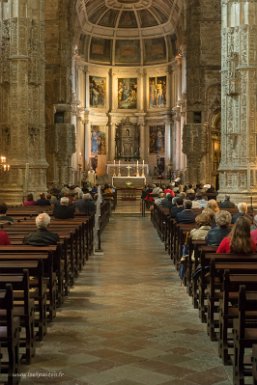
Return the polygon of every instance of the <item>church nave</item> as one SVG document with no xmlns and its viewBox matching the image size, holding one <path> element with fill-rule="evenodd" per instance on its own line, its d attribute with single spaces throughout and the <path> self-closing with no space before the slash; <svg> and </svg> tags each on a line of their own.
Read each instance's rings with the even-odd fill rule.
<svg viewBox="0 0 257 385">
<path fill-rule="evenodd" d="M 58 311 L 56 319 L 49 327 L 47 336 L 38 346 L 35 358 L 29 367 L 23 366 L 21 372 L 30 371 L 21 381 L 21 385 L 47 384 L 80 385 L 200 385 L 232 385 L 232 368 L 223 366 L 217 352 L 217 343 L 209 340 L 206 331 L 206 325 L 200 322 L 197 311 L 193 307 L 184 287 L 180 283 L 178 276 L 149 218 L 122 216 L 114 214 L 104 232 L 102 242 L 104 255 L 91 256 L 65 303 Z"/>
</svg>

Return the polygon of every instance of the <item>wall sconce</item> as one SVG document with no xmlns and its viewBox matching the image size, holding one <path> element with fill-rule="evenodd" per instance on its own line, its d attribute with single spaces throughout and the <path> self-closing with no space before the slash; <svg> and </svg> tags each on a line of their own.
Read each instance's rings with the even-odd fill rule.
<svg viewBox="0 0 257 385">
<path fill-rule="evenodd" d="M 0 159 L 0 171 L 1 173 L 5 173 L 10 171 L 10 165 L 7 163 L 6 156 L 2 156 L 1 154 Z"/>
</svg>

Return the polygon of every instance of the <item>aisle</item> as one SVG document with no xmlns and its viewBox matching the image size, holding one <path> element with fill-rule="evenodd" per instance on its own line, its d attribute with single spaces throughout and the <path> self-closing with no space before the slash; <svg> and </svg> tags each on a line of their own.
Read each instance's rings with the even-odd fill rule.
<svg viewBox="0 0 257 385">
<path fill-rule="evenodd" d="M 28 369 L 30 373 L 22 380 L 21 385 L 46 384 L 79 385 L 169 385 L 231 385 L 231 368 L 223 366 L 217 354 L 217 343 L 210 341 L 206 333 L 206 326 L 200 323 L 197 312 L 193 307 L 184 287 L 181 286 L 177 275 L 151 223 L 149 218 L 113 216 L 105 230 L 102 243 L 104 255 L 91 257 L 65 304 L 58 312 L 57 317 L 49 329 L 48 335 L 37 350 L 37 355 Z M 33 372 L 37 377 L 33 378 Z"/>
</svg>

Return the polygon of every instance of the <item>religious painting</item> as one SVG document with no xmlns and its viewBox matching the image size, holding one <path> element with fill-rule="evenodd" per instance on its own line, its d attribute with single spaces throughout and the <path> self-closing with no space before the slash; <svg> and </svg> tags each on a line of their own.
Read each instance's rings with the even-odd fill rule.
<svg viewBox="0 0 257 385">
<path fill-rule="evenodd" d="M 91 129 L 91 156 L 93 157 L 99 155 L 105 155 L 106 153 L 106 133 L 102 131 L 101 132 L 101 127 L 93 125 Z"/>
<path fill-rule="evenodd" d="M 144 59 L 145 63 L 158 62 L 166 60 L 166 46 L 165 39 L 163 38 L 159 38 L 155 39 L 145 39 L 144 42 Z"/>
<path fill-rule="evenodd" d="M 118 81 L 118 108 L 121 109 L 136 109 L 137 107 L 137 78 L 119 78 Z"/>
<path fill-rule="evenodd" d="M 140 63 L 140 44 L 139 40 L 134 39 L 136 40 L 118 40 L 116 41 L 115 60 L 116 64 L 130 64 L 139 65 Z"/>
<path fill-rule="evenodd" d="M 111 44 L 112 46 L 111 40 L 106 39 L 96 38 L 93 37 L 91 41 L 90 52 L 90 59 L 94 61 L 97 61 L 106 63 L 110 64 L 111 62 L 111 53 L 112 49 Z"/>
<path fill-rule="evenodd" d="M 152 108 L 158 108 L 165 107 L 166 105 L 166 76 L 162 76 L 160 77 L 150 77 L 149 80 L 149 107 Z"/>
<path fill-rule="evenodd" d="M 102 108 L 105 106 L 106 92 L 106 78 L 102 77 L 94 76 L 90 76 L 89 79 L 90 102 L 90 107 L 97 108 Z"/>
<path fill-rule="evenodd" d="M 164 176 L 165 168 L 165 158 L 161 157 L 162 158 L 158 157 L 157 158 L 156 169 L 158 177 L 162 177 Z"/>
<path fill-rule="evenodd" d="M 156 154 L 160 155 L 165 153 L 165 126 L 163 125 L 159 125 L 157 126 L 150 126 L 150 130 L 149 137 L 150 141 L 149 146 L 149 152 L 152 154 Z"/>
</svg>

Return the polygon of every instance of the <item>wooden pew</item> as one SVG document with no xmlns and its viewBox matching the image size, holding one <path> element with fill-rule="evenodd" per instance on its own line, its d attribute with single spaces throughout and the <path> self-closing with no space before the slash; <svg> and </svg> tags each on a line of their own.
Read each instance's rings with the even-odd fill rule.
<svg viewBox="0 0 257 385">
<path fill-rule="evenodd" d="M 212 340 L 217 340 L 216 330 L 219 325 L 218 318 L 215 318 L 215 315 L 219 315 L 219 303 L 221 296 L 222 282 L 224 271 L 227 270 L 232 274 L 257 274 L 257 254 L 247 256 L 233 255 L 222 255 L 222 253 L 219 257 L 216 253 L 216 257 L 210 260 L 210 269 L 209 280 L 207 288 L 207 332 L 211 339 Z"/>
<path fill-rule="evenodd" d="M 22 275 L 6 275 L 0 274 L 0 290 L 4 290 L 6 284 L 11 284 L 13 289 L 13 296 L 14 300 L 13 315 L 20 318 L 20 326 L 24 329 L 24 333 L 20 333 L 20 342 L 19 344 L 21 348 L 25 348 L 25 353 L 22 354 L 22 360 L 23 358 L 28 365 L 31 361 L 31 359 L 35 353 L 34 325 L 34 300 L 30 298 L 29 274 L 28 270 L 24 270 Z M 6 310 L 0 308 L 0 313 L 1 319 L 6 316 Z"/>
<path fill-rule="evenodd" d="M 246 275 L 240 274 L 231 274 L 229 270 L 225 270 L 224 273 L 223 280 L 222 297 L 220 301 L 219 332 L 219 355 L 222 359 L 224 364 L 231 364 L 231 350 L 233 347 L 233 339 L 232 332 L 233 320 L 237 318 L 239 314 L 238 309 L 238 296 L 240 285 L 244 285 L 247 290 L 257 291 L 257 275 L 251 274 Z M 248 317 L 257 317 L 257 308 L 256 311 L 247 314 Z"/>
<path fill-rule="evenodd" d="M 233 321 L 234 347 L 233 377 L 233 383 L 236 385 L 245 385 L 245 377 L 252 376 L 252 365 L 251 361 L 247 356 L 247 352 L 252 349 L 253 345 L 257 343 L 257 317 L 254 319 L 247 317 L 247 313 L 252 311 L 256 311 L 257 307 L 257 292 L 250 292 L 246 291 L 246 287 L 242 285 L 239 290 L 239 299 L 238 301 L 239 317 Z"/>
<path fill-rule="evenodd" d="M 1 361 L 1 369 L 0 374 L 2 373 L 7 374 L 8 378 L 7 383 L 10 385 L 17 385 L 19 382 L 19 376 L 17 376 L 19 369 L 20 364 L 19 355 L 19 346 L 20 326 L 20 322 L 18 317 L 14 317 L 13 310 L 13 293 L 11 284 L 7 284 L 5 287 L 5 290 L 0 291 L 0 308 L 6 312 L 6 318 L 2 317 L 1 316 L 0 333 L 1 349 L 7 349 L 7 361 Z"/>
<path fill-rule="evenodd" d="M 8 260 L 0 261 L 0 269 L 1 273 L 6 274 L 22 274 L 24 269 L 26 269 L 29 271 L 30 281 L 30 287 L 34 290 L 30 290 L 30 294 L 35 301 L 35 326 L 37 329 L 36 337 L 41 341 L 45 335 L 47 331 L 46 308 L 46 286 L 44 282 L 44 277 L 43 264 L 42 260 L 36 261 L 35 260 L 29 261 L 19 261 L 19 265 L 16 261 Z"/>
<path fill-rule="evenodd" d="M 252 364 L 252 368 L 253 384 L 256 385 L 257 385 L 257 344 L 255 344 L 254 346 L 253 344 L 252 353 L 252 360 L 251 358 Z"/>
<path fill-rule="evenodd" d="M 47 304 L 48 318 L 51 322 L 56 315 L 56 307 L 59 302 L 59 298 L 62 293 L 57 293 L 57 284 L 59 290 L 62 290 L 62 282 L 59 282 L 62 280 L 60 255 L 58 250 L 58 246 L 55 245 L 38 247 L 37 246 L 23 245 L 10 245 L 6 246 L 0 246 L 0 261 L 5 261 L 16 260 L 18 264 L 21 261 L 37 261 L 41 260 L 43 263 L 44 276 L 47 287 Z"/>
</svg>

